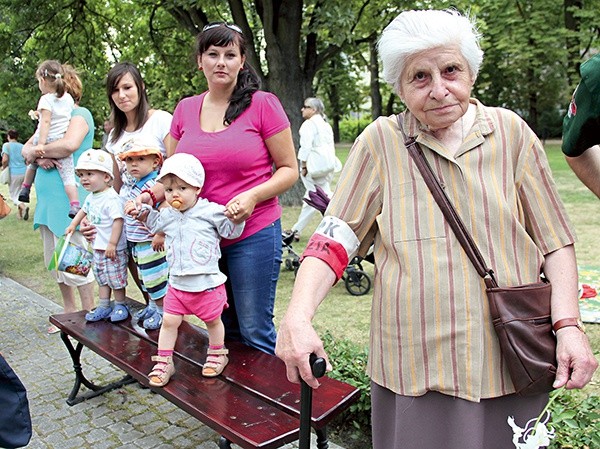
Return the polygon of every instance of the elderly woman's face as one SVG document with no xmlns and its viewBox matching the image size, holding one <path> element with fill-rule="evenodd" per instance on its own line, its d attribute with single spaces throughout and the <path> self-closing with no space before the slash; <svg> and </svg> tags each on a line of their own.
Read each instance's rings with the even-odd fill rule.
<svg viewBox="0 0 600 449">
<path fill-rule="evenodd" d="M 468 109 L 470 95 L 474 80 L 470 73 L 468 65 L 457 47 L 441 47 L 420 52 L 407 59 L 405 67 L 400 78 L 400 95 L 407 107 L 417 118 L 420 122 L 428 126 L 433 131 L 448 127 L 458 120 Z"/>
</svg>

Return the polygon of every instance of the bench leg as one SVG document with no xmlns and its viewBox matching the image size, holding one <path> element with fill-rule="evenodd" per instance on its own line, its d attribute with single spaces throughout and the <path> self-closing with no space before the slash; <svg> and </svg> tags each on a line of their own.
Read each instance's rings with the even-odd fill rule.
<svg viewBox="0 0 600 449">
<path fill-rule="evenodd" d="M 231 449 L 231 442 L 225 438 L 226 437 L 221 436 L 218 444 L 219 449 Z"/>
<path fill-rule="evenodd" d="M 128 384 L 135 382 L 135 379 L 129 375 L 124 376 L 122 379 L 105 386 L 100 386 L 96 385 L 87 379 L 83 373 L 80 361 L 80 358 L 83 346 L 79 341 L 75 348 L 66 333 L 61 331 L 61 338 L 67 349 L 72 359 L 75 373 L 75 383 L 66 401 L 69 406 L 73 406 L 86 400 L 103 394 L 106 392 L 116 389 Z M 86 386 L 91 392 L 87 394 L 78 396 L 77 395 L 82 385 Z"/>
<path fill-rule="evenodd" d="M 324 428 L 318 429 L 316 430 L 317 440 L 317 449 L 328 449 L 329 447 L 327 433 L 326 427 L 322 427 Z"/>
</svg>

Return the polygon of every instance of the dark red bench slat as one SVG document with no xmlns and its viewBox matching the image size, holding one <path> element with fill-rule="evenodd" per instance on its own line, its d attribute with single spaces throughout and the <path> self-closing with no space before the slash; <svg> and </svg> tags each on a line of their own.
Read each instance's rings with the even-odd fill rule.
<svg viewBox="0 0 600 449">
<path fill-rule="evenodd" d="M 283 409 L 300 418 L 300 386 L 287 381 L 285 364 L 278 358 L 255 349 L 238 342 L 228 342 L 227 346 L 230 352 L 230 363 L 221 374 L 228 380 L 262 398 L 276 407 Z M 319 379 L 321 386 L 313 393 L 312 414 L 311 422 L 314 428 L 320 429 L 329 423 L 335 416 L 348 407 L 358 399 L 360 392 L 357 388 L 334 379 L 326 377 Z M 175 349 L 178 354 L 190 360 L 202 363 L 206 357 L 206 350 L 208 343 L 205 331 L 192 324 L 184 321 L 180 327 Z M 157 344 L 158 336 L 158 331 L 146 331 L 137 325 L 133 327 L 129 322 L 122 324 L 138 334 L 143 338 L 147 338 Z"/>
<path fill-rule="evenodd" d="M 177 356 L 175 362 L 177 373 L 171 382 L 164 388 L 151 388 L 185 411 L 235 443 L 243 447 L 254 447 L 271 449 L 296 440 L 299 429 L 299 423 L 297 418 L 269 404 L 222 378 L 206 378 L 201 375 L 201 366 Z M 62 330 L 119 368 L 130 374 L 144 385 L 148 385 L 147 374 L 155 363 L 149 358 L 156 353 L 156 346 L 152 342 L 138 336 L 125 327 L 104 321 L 86 324 L 83 311 L 70 314 L 51 315 L 50 321 Z"/>
</svg>

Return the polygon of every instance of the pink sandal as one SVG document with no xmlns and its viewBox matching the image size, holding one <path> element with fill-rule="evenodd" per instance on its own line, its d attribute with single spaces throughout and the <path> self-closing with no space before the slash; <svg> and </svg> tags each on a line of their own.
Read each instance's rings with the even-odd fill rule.
<svg viewBox="0 0 600 449">
<path fill-rule="evenodd" d="M 173 361 L 172 356 L 165 357 L 156 355 L 151 357 L 152 361 L 158 362 L 153 368 L 151 372 L 148 375 L 149 381 L 149 385 L 157 387 L 161 387 L 167 384 L 174 373 L 175 375 L 175 369 Z"/>
<path fill-rule="evenodd" d="M 227 355 L 229 351 L 224 348 L 222 349 L 207 349 L 207 358 L 203 366 L 202 373 L 203 377 L 215 377 L 222 373 L 229 361 Z"/>
</svg>

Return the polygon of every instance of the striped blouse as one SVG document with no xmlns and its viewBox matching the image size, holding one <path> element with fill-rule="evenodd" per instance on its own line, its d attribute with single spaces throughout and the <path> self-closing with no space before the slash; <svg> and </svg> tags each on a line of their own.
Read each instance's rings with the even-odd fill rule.
<svg viewBox="0 0 600 449">
<path fill-rule="evenodd" d="M 327 212 L 347 223 L 365 248 L 374 243 L 375 271 L 368 371 L 373 381 L 401 395 L 416 396 L 435 391 L 473 401 L 513 393 L 514 389 L 501 359 L 497 339 L 491 321 L 483 283 L 452 232 L 403 144 L 395 116 L 378 118 L 356 139 Z M 513 285 L 538 281 L 545 255 L 573 243 L 575 236 L 555 187 L 542 144 L 522 119 L 506 109 L 486 107 L 474 99 L 477 109 L 476 120 L 456 155 L 451 154 L 437 139 L 422 130 L 416 118 L 408 112 L 403 119 L 407 135 L 415 136 L 448 195 L 471 233 L 485 260 L 495 270 L 500 285 Z"/>
</svg>

